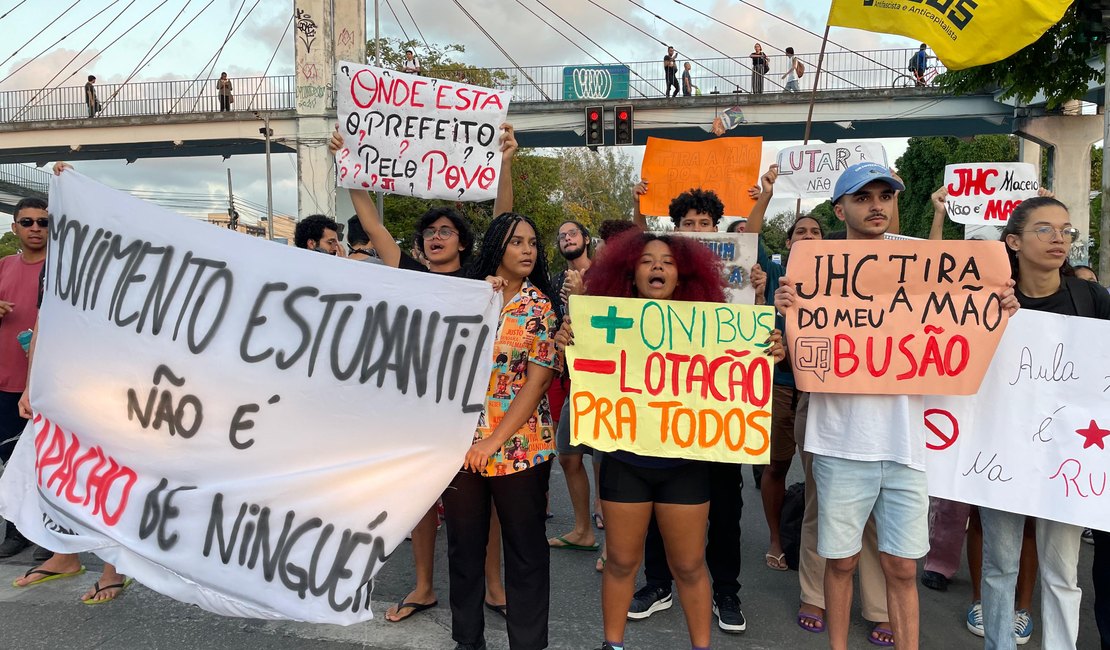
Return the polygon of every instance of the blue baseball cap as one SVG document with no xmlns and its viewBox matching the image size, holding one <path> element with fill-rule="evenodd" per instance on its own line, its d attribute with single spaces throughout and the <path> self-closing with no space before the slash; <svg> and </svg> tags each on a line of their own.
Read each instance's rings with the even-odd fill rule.
<svg viewBox="0 0 1110 650">
<path fill-rule="evenodd" d="M 884 181 L 897 191 L 905 190 L 904 184 L 895 178 L 887 167 L 873 162 L 861 162 L 849 166 L 836 181 L 832 203 L 836 203 L 844 195 L 853 194 L 869 183 L 876 181 Z"/>
</svg>

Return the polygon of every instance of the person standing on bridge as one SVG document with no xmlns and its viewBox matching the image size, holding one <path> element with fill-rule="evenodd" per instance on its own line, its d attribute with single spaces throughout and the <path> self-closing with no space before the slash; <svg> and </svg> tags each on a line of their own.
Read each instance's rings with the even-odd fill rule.
<svg viewBox="0 0 1110 650">
<path fill-rule="evenodd" d="M 786 81 L 784 89 L 787 92 L 800 92 L 799 79 L 801 75 L 801 64 L 796 57 L 792 47 L 787 47 L 785 53 L 788 58 L 788 70 L 780 77 Z"/>
<path fill-rule="evenodd" d="M 402 65 L 402 71 L 411 74 L 420 75 L 422 72 L 421 65 L 419 59 L 415 57 L 414 50 L 410 48 L 405 50 L 405 59 Z"/>
<path fill-rule="evenodd" d="M 226 72 L 222 72 L 220 77 L 217 81 L 217 88 L 219 100 L 219 112 L 230 112 L 230 106 L 233 102 L 232 89 L 232 84 Z"/>
<path fill-rule="evenodd" d="M 673 97 L 677 97 L 680 89 L 677 77 L 677 57 L 673 46 L 668 46 L 667 53 L 663 58 L 663 62 L 665 78 L 665 97 L 671 97 L 671 88 L 675 89 Z"/>
<path fill-rule="evenodd" d="M 85 100 L 88 110 L 88 118 L 96 117 L 96 113 L 100 112 L 101 108 L 100 104 L 97 98 L 96 91 L 94 85 L 96 78 L 94 75 L 89 75 L 84 92 Z"/>
<path fill-rule="evenodd" d="M 763 50 L 761 44 L 756 43 L 753 51 L 750 56 L 752 63 L 752 94 L 761 94 L 763 91 L 764 78 L 769 69 L 769 60 L 767 55 Z"/>
</svg>

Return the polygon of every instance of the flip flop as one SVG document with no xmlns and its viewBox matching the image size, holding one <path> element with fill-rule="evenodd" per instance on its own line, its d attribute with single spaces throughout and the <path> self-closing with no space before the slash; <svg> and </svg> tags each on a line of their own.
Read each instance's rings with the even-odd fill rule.
<svg viewBox="0 0 1110 650">
<path fill-rule="evenodd" d="M 606 557 L 600 555 L 595 562 L 595 568 L 598 573 L 603 573 L 606 562 Z"/>
<path fill-rule="evenodd" d="M 83 604 L 90 605 L 97 605 L 107 603 L 116 599 L 122 595 L 125 589 L 133 583 L 133 579 L 128 577 L 122 582 L 101 587 L 98 580 L 94 585 L 94 594 L 89 598 L 81 600 Z M 96 600 L 96 596 L 100 593 L 112 589 L 118 589 L 116 595 L 109 598 Z"/>
<path fill-rule="evenodd" d="M 563 536 L 558 536 L 548 540 L 549 547 L 553 549 L 560 549 L 580 551 L 597 551 L 601 545 L 595 542 L 593 545 L 582 545 L 571 543 Z"/>
<path fill-rule="evenodd" d="M 894 647 L 896 643 L 892 640 L 888 641 L 883 639 L 878 638 L 874 635 L 879 634 L 886 636 L 890 636 L 893 640 L 893 632 L 891 629 L 882 627 L 875 625 L 868 637 L 868 641 L 873 645 L 883 647 Z"/>
<path fill-rule="evenodd" d="M 43 577 L 20 586 L 17 581 L 13 581 L 12 586 L 16 588 L 24 588 L 40 584 L 48 581 L 69 578 L 78 576 L 82 574 L 86 571 L 86 567 L 82 565 L 78 571 L 67 573 L 61 573 L 48 571 L 37 568 L 32 568 L 25 573 L 24 577 L 29 577 L 36 574 L 42 575 Z"/>
<path fill-rule="evenodd" d="M 596 529 L 600 530 L 604 530 L 605 528 L 603 515 L 596 511 L 593 515 L 593 522 Z"/>
<path fill-rule="evenodd" d="M 816 633 L 821 633 L 825 631 L 825 623 L 822 616 L 799 612 L 797 615 L 797 625 L 807 632 Z M 807 622 L 811 624 L 807 626 Z"/>
<path fill-rule="evenodd" d="M 507 604 L 497 605 L 493 604 L 485 601 L 485 608 L 499 615 L 503 618 L 507 620 Z"/>
<path fill-rule="evenodd" d="M 410 609 L 409 613 L 394 620 L 390 619 L 384 615 L 383 618 L 392 623 L 398 623 L 418 613 L 435 607 L 439 604 L 437 600 L 427 604 L 406 602 L 403 599 L 397 603 L 396 612 L 399 616 L 404 609 Z"/>
<path fill-rule="evenodd" d="M 770 568 L 777 571 L 785 571 L 789 570 L 789 566 L 785 562 L 785 552 L 777 556 L 767 553 L 765 556 L 765 563 Z"/>
</svg>

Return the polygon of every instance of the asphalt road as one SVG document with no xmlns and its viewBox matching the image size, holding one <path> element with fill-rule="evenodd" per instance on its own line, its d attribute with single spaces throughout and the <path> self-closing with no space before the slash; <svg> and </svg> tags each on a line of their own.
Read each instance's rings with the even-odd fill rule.
<svg viewBox="0 0 1110 650">
<path fill-rule="evenodd" d="M 436 582 L 440 606 L 397 624 L 384 621 L 384 610 L 410 589 L 413 579 L 407 542 L 379 574 L 373 598 L 374 621 L 348 627 L 226 618 L 172 600 L 136 584 L 114 603 L 93 607 L 80 604 L 78 597 L 96 578 L 102 562 L 92 555 L 82 558 L 90 572 L 80 577 L 18 590 L 7 585 L 32 565 L 30 550 L 0 563 L 0 649 L 26 650 L 63 648 L 160 649 L 376 649 L 452 649 L 447 593 L 445 535 L 439 535 Z M 797 573 L 772 571 L 763 565 L 766 531 L 759 494 L 749 482 L 744 489 L 742 599 L 749 630 L 741 635 L 728 635 L 714 629 L 714 648 L 807 650 L 827 647 L 826 637 L 801 630 L 794 623 L 798 594 Z M 552 551 L 551 649 L 591 650 L 601 645 L 600 575 L 594 571 L 594 553 Z M 971 592 L 965 566 L 944 594 L 921 588 L 922 647 L 947 650 L 982 648 L 982 640 L 969 634 L 963 621 Z M 632 649 L 680 649 L 689 647 L 679 603 L 643 621 L 629 623 L 625 646 Z M 1098 649 L 1098 636 L 1093 617 L 1090 573 L 1092 546 L 1083 545 L 1079 580 L 1084 592 L 1079 648 Z M 573 520 L 562 474 L 556 469 L 552 476 L 552 509 L 556 516 L 547 525 L 552 536 L 568 531 Z M 487 640 L 491 650 L 508 648 L 502 620 L 487 613 Z M 866 641 L 870 626 L 859 616 L 857 599 L 850 639 L 852 648 L 872 648 Z M 1040 648 L 1039 590 L 1034 601 L 1034 618 L 1038 628 L 1026 649 Z M 801 475 L 796 463 L 792 475 Z"/>
</svg>

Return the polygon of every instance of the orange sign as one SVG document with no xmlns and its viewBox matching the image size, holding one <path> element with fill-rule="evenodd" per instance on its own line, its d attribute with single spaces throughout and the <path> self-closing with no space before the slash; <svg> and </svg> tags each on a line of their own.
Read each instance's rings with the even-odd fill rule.
<svg viewBox="0 0 1110 650">
<path fill-rule="evenodd" d="M 798 295 L 793 307 L 785 313 L 788 347 L 798 389 L 814 392 L 874 394 L 936 394 L 963 395 L 976 393 L 1008 321 L 1000 296 L 1010 278 L 1010 265 L 1001 241 L 867 241 L 800 241 L 792 247 L 786 274 Z"/>
<path fill-rule="evenodd" d="M 667 216 L 669 204 L 674 197 L 692 188 L 713 190 L 724 203 L 724 214 L 730 216 L 747 216 L 755 202 L 747 194 L 749 188 L 758 183 L 762 145 L 762 137 L 730 137 L 698 142 L 679 141 L 648 137 L 641 174 L 649 183 L 649 191 L 641 200 L 641 213 L 651 216 Z"/>
</svg>

